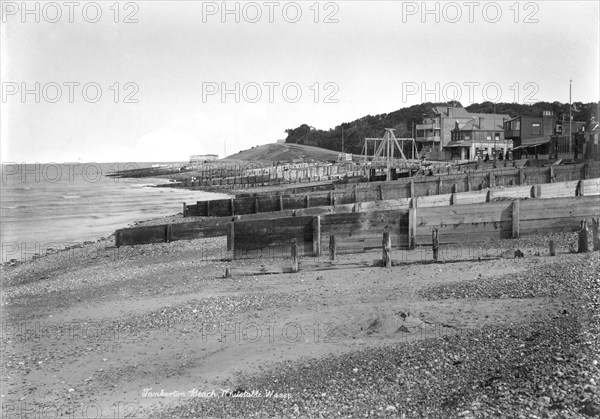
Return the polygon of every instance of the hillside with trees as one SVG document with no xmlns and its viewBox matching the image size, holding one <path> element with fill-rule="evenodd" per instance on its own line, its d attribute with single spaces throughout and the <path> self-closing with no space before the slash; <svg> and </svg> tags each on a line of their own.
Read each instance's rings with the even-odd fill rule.
<svg viewBox="0 0 600 419">
<path fill-rule="evenodd" d="M 310 145 L 337 151 L 342 151 L 342 131 L 344 142 L 344 151 L 359 154 L 362 150 L 364 138 L 369 137 L 382 137 L 385 128 L 395 128 L 396 137 L 412 137 L 413 125 L 422 123 L 423 117 L 429 114 L 433 106 L 453 106 L 451 103 L 426 103 L 406 107 L 393 112 L 376 115 L 368 115 L 350 122 L 345 122 L 328 130 L 321 130 L 304 123 L 296 128 L 286 130 L 287 135 L 286 143 Z M 568 120 L 569 110 L 569 104 L 564 104 L 560 102 L 539 102 L 529 105 L 513 103 L 495 103 L 495 112 L 499 114 L 507 114 L 514 118 L 519 115 L 540 116 L 546 110 L 552 111 L 560 121 L 563 116 Z M 592 115 L 598 115 L 598 103 L 588 103 L 574 102 L 572 110 L 573 119 L 577 121 L 584 121 L 589 122 Z M 480 104 L 473 104 L 466 107 L 467 111 L 475 113 L 494 113 L 494 102 L 485 102 Z M 462 106 L 459 102 L 453 105 Z"/>
</svg>

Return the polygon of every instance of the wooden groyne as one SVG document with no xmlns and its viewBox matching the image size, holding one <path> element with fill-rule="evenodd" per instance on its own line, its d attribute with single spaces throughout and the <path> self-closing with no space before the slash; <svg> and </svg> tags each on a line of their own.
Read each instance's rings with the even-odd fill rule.
<svg viewBox="0 0 600 419">
<path fill-rule="evenodd" d="M 327 206 L 335 206 L 367 202 L 391 200 L 485 190 L 505 186 L 515 186 L 562 182 L 578 179 L 587 179 L 600 176 L 600 162 L 591 162 L 573 165 L 524 168 L 504 168 L 447 175 L 424 176 L 415 178 L 405 178 L 388 182 L 373 182 L 337 185 L 321 185 L 309 191 L 294 189 L 285 191 L 292 193 L 270 192 L 238 196 L 234 198 L 208 201 L 199 201 L 193 204 L 184 204 L 183 211 L 184 217 L 195 216 L 208 216 L 217 217 L 277 212 Z"/>
<path fill-rule="evenodd" d="M 592 200 L 596 200 L 596 207 L 600 207 L 600 178 L 564 182 L 508 187 L 498 187 L 487 190 L 462 192 L 456 192 L 418 197 L 369 201 L 365 202 L 331 205 L 280 211 L 271 213 L 261 212 L 245 215 L 238 215 L 204 219 L 200 221 L 121 229 L 115 232 L 115 246 L 166 242 L 178 240 L 187 240 L 205 237 L 228 236 L 230 244 L 235 241 L 235 233 L 240 222 L 258 222 L 264 225 L 285 225 L 292 222 L 298 228 L 296 220 L 305 217 L 311 220 L 318 216 L 341 215 L 340 220 L 356 217 L 364 219 L 365 215 L 355 214 L 376 214 L 387 211 L 407 211 L 411 208 L 425 208 L 442 207 L 446 211 L 453 211 L 452 206 L 460 206 L 459 213 L 467 205 L 490 203 L 515 199 L 531 199 L 547 201 L 547 198 L 570 197 L 584 197 L 591 196 Z M 401 243 L 403 239 L 392 237 L 394 243 Z M 327 233 L 327 224 L 323 223 L 324 229 Z M 266 248 L 258 242 L 259 248 Z M 282 240 L 288 238 L 284 235 Z"/>
<path fill-rule="evenodd" d="M 468 243 L 481 243 L 495 239 L 516 238 L 541 233 L 578 231 L 582 219 L 593 219 L 600 216 L 600 200 L 598 196 L 581 196 L 574 197 L 539 199 L 524 199 L 464 205 L 457 207 L 414 207 L 403 210 L 375 211 L 363 213 L 341 214 L 258 221 L 244 221 L 232 223 L 228 245 L 234 259 L 265 257 L 289 257 L 291 246 L 296 246 L 301 255 L 318 257 L 334 235 L 338 253 L 358 253 L 381 248 L 381 232 L 388 232 L 393 248 L 409 250 L 421 245 L 432 246 L 432 232 L 435 228 L 437 244 Z"/>
</svg>

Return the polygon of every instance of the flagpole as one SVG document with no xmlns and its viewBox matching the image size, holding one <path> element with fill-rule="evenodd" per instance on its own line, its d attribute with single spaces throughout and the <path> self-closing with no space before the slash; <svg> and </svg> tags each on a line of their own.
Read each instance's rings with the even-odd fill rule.
<svg viewBox="0 0 600 419">
<path fill-rule="evenodd" d="M 570 79 L 569 92 L 569 153 L 571 154 L 573 153 L 572 146 L 572 79 Z"/>
</svg>

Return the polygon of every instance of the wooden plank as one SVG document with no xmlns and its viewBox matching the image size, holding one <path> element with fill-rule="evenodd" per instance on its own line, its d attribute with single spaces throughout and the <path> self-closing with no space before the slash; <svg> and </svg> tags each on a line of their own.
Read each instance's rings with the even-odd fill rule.
<svg viewBox="0 0 600 419">
<path fill-rule="evenodd" d="M 147 226 L 122 229 L 119 230 L 119 246 L 128 245 L 163 243 L 166 241 L 166 231 L 167 225 L 158 225 L 154 226 Z"/>
<path fill-rule="evenodd" d="M 520 204 L 520 200 L 518 199 L 512 202 L 512 238 L 519 238 L 519 233 L 520 213 L 520 209 L 519 211 Z"/>
<path fill-rule="evenodd" d="M 452 225 L 465 223 L 469 224 L 478 223 L 487 223 L 504 221 L 512 219 L 509 210 L 511 203 L 505 201 L 499 202 L 475 204 L 453 207 L 439 207 L 419 208 L 419 215 L 416 220 L 418 227 L 431 227 L 447 225 Z"/>
<path fill-rule="evenodd" d="M 389 231 L 384 231 L 383 233 L 382 246 L 382 263 L 384 267 L 391 267 L 391 253 L 392 243 Z"/>
<path fill-rule="evenodd" d="M 457 201 L 452 204 L 456 205 L 458 204 L 462 205 L 466 205 L 478 203 L 483 203 L 487 202 L 487 191 L 483 190 L 482 191 L 464 192 L 457 194 Z"/>
<path fill-rule="evenodd" d="M 317 257 L 320 256 L 320 252 L 321 230 L 321 220 L 320 216 L 317 216 L 313 218 L 313 256 Z"/>
<path fill-rule="evenodd" d="M 166 227 L 166 235 L 165 240 L 167 243 L 172 241 L 172 226 L 171 224 L 167 224 Z"/>
<path fill-rule="evenodd" d="M 330 260 L 334 260 L 337 259 L 337 248 L 336 237 L 335 235 L 331 235 L 330 237 L 329 246 Z"/>
<path fill-rule="evenodd" d="M 231 276 L 245 276 L 262 275 L 275 274 L 292 273 L 293 271 L 292 267 L 286 267 L 264 266 L 255 268 L 251 267 L 234 267 L 228 268 Z"/>
<path fill-rule="evenodd" d="M 585 193 L 586 196 L 599 195 L 600 195 L 600 178 L 595 178 L 593 179 L 587 179 L 582 181 L 584 187 Z"/>
<path fill-rule="evenodd" d="M 524 201 L 521 204 L 521 220 L 539 220 L 557 218 L 577 218 L 590 217 L 600 215 L 600 201 L 584 203 L 569 203 L 547 202 L 547 206 L 543 208 L 528 209 Z M 554 200 L 545 200 L 549 202 Z"/>
<path fill-rule="evenodd" d="M 497 188 L 493 190 L 493 198 L 531 198 L 531 186 L 527 185 L 528 186 L 521 186 L 502 188 Z"/>
<path fill-rule="evenodd" d="M 409 219 L 408 229 L 409 233 L 408 234 L 409 240 L 408 245 L 409 249 L 414 249 L 417 245 L 416 230 L 417 232 L 417 208 L 410 208 L 409 211 L 409 215 L 408 219 Z"/>
<path fill-rule="evenodd" d="M 451 205 L 452 194 L 445 194 L 441 195 L 423 196 L 419 197 L 419 206 L 422 207 L 448 206 Z"/>
<path fill-rule="evenodd" d="M 549 198 L 570 197 L 576 196 L 578 181 L 571 181 L 565 182 L 546 184 L 539 185 L 542 198 Z"/>
<path fill-rule="evenodd" d="M 529 218 L 529 214 L 534 214 L 542 211 L 549 210 L 553 212 L 564 210 L 569 211 L 582 208 L 588 210 L 592 214 L 596 213 L 599 207 L 600 198 L 597 196 L 573 197 L 556 198 L 531 200 L 524 200 L 521 202 L 521 206 L 526 213 L 524 216 Z"/>
<path fill-rule="evenodd" d="M 439 251 L 439 231 L 437 228 L 433 229 L 432 230 L 432 241 L 433 259 L 434 261 L 438 261 Z"/>
<path fill-rule="evenodd" d="M 219 224 L 213 223 L 193 222 L 172 224 L 171 230 L 172 241 L 184 240 L 190 240 L 207 237 L 212 237 L 225 236 L 227 233 L 227 228 L 228 222 L 222 221 Z"/>
<path fill-rule="evenodd" d="M 511 224 L 504 222 L 498 223 L 476 224 L 463 224 L 455 226 L 438 227 L 439 235 L 439 244 L 464 243 L 472 243 L 485 242 L 494 239 L 504 239 L 511 238 Z M 419 228 L 417 232 L 417 239 L 419 243 L 423 243 L 429 245 L 431 244 L 431 229 Z"/>
<path fill-rule="evenodd" d="M 228 226 L 227 233 L 227 250 L 229 251 L 233 251 L 234 249 L 235 231 L 235 227 L 234 222 L 230 222 L 227 226 Z"/>
<path fill-rule="evenodd" d="M 375 264 L 371 261 L 347 262 L 324 261 L 322 262 L 308 262 L 300 261 L 299 267 L 301 271 L 311 271 L 332 270 L 343 269 L 358 268 L 371 267 Z"/>
<path fill-rule="evenodd" d="M 298 270 L 298 261 L 299 263 L 298 254 L 298 247 L 296 238 L 292 238 L 291 243 L 291 247 L 292 267 L 292 272 L 297 272 Z"/>
</svg>

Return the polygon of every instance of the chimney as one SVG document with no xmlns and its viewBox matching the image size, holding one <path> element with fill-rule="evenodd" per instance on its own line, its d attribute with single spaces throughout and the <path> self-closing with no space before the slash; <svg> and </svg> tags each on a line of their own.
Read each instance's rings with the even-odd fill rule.
<svg viewBox="0 0 600 419">
<path fill-rule="evenodd" d="M 556 123 L 554 116 L 552 111 L 543 111 L 542 120 L 542 135 L 544 136 L 548 136 L 553 134 L 553 127 L 555 127 Z"/>
<path fill-rule="evenodd" d="M 479 117 L 479 128 L 481 131 L 482 127 L 482 124 L 484 117 Z"/>
<path fill-rule="evenodd" d="M 449 117 L 453 117 L 453 108 L 451 107 L 447 107 L 447 116 Z"/>
</svg>

